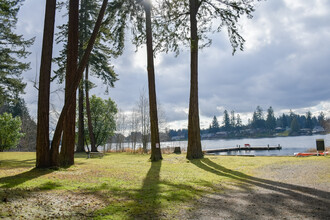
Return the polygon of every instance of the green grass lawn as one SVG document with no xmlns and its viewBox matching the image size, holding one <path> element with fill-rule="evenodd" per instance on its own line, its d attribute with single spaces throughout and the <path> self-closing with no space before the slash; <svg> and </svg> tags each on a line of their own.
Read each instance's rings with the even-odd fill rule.
<svg viewBox="0 0 330 220">
<path fill-rule="evenodd" d="M 35 169 L 35 153 L 6 152 L 0 154 L 0 216 L 6 217 L 15 216 L 13 209 L 16 201 L 23 201 L 36 193 L 49 196 L 54 195 L 58 197 L 65 194 L 77 195 L 77 200 L 92 198 L 97 204 L 87 204 L 85 216 L 91 216 L 96 219 L 129 219 L 133 218 L 148 219 L 175 218 L 178 213 L 188 211 L 195 200 L 204 195 L 212 193 L 222 193 L 231 188 L 245 189 L 254 186 L 250 184 L 251 180 L 256 181 L 262 181 L 253 177 L 256 169 L 266 165 L 280 163 L 297 163 L 308 160 L 325 160 L 329 157 L 312 157 L 306 158 L 284 157 L 240 157 L 218 156 L 207 156 L 203 159 L 189 161 L 185 159 L 185 155 L 163 155 L 164 159 L 160 162 L 149 163 L 149 155 L 118 153 L 107 154 L 102 158 L 96 158 L 86 159 L 86 154 L 76 154 L 75 165 L 69 168 L 56 170 L 46 169 Z M 66 218 L 71 218 L 69 213 Z"/>
</svg>

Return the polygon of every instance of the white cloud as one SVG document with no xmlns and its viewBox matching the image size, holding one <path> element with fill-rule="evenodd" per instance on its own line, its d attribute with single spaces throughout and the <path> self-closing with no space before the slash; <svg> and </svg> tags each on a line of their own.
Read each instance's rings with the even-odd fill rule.
<svg viewBox="0 0 330 220">
<path fill-rule="evenodd" d="M 276 1 L 263 1 L 258 3 L 253 19 L 243 19 L 240 23 L 241 32 L 246 41 L 244 53 L 239 51 L 234 56 L 230 55 L 232 51 L 225 28 L 221 34 L 212 34 L 213 43 L 209 48 L 205 48 L 199 52 L 199 98 L 201 127 L 207 127 L 211 122 L 213 115 L 219 116 L 218 121 L 222 120 L 221 116 L 226 108 L 229 111 L 233 110 L 241 115 L 242 120 L 246 123 L 258 104 L 266 109 L 271 105 L 277 114 L 291 110 L 304 113 L 309 110 L 316 114 L 322 111 L 330 118 L 330 88 L 327 84 L 330 80 L 330 64 L 328 60 L 330 56 L 330 50 L 328 46 L 330 42 L 330 1 L 326 0 L 303 1 L 289 0 L 278 0 Z M 187 47 L 177 58 L 172 54 L 158 54 L 155 63 L 157 98 L 164 108 L 171 128 L 187 128 L 190 84 L 190 54 Z M 147 88 L 146 52 L 145 47 L 140 48 L 137 54 L 134 47 L 127 40 L 124 55 L 113 61 L 119 80 L 109 92 L 109 96 L 125 111 L 130 111 L 135 104 L 143 87 Z M 44 1 L 38 0 L 26 0 L 21 12 L 17 31 L 24 34 L 26 38 L 37 36 L 36 44 L 30 50 L 34 53 L 28 58 L 31 63 L 31 70 L 24 74 L 25 81 L 28 82 L 25 98 L 29 108 L 36 116 L 37 93 L 30 81 L 34 79 L 36 71 L 36 53 L 40 54 L 43 22 Z M 91 92 L 104 97 L 105 86 L 101 85 L 99 80 L 93 79 L 100 85 Z M 54 98 L 53 103 L 60 106 L 63 100 Z"/>
</svg>

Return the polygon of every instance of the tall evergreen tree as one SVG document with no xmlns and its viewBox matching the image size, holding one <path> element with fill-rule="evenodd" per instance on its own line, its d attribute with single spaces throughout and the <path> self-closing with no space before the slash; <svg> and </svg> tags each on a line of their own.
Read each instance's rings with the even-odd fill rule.
<svg viewBox="0 0 330 220">
<path fill-rule="evenodd" d="M 88 63 L 89 57 L 92 50 L 98 34 L 100 29 L 105 12 L 109 0 L 103 0 L 102 6 L 98 15 L 91 37 L 89 39 L 87 46 L 81 59 L 78 66 L 71 84 L 68 89 L 70 91 L 61 112 L 54 134 L 51 149 L 51 161 L 53 166 L 59 166 L 58 156 L 59 146 L 63 130 L 64 124 L 65 119 L 73 102 L 75 102 L 76 96 L 76 91 L 82 78 L 83 73 L 85 68 Z"/>
<path fill-rule="evenodd" d="M 68 34 L 68 40 L 66 69 L 65 90 L 65 100 L 68 100 L 72 91 L 68 90 L 74 80 L 78 64 L 78 53 L 79 31 L 78 32 L 79 24 L 79 0 L 69 0 L 69 11 Z M 62 144 L 60 154 L 60 166 L 67 166 L 75 164 L 74 163 L 75 134 L 76 99 L 74 100 L 67 112 L 66 117 L 64 122 L 63 131 Z"/>
<path fill-rule="evenodd" d="M 233 110 L 231 111 L 230 120 L 231 128 L 234 130 L 236 127 L 236 121 L 235 112 Z"/>
<path fill-rule="evenodd" d="M 306 114 L 306 121 L 305 128 L 312 129 L 313 129 L 314 125 L 313 127 L 312 115 L 310 111 L 309 110 Z"/>
<path fill-rule="evenodd" d="M 142 45 L 146 45 L 147 51 L 147 65 L 148 79 L 149 101 L 149 105 L 151 140 L 151 161 L 156 161 L 162 159 L 159 137 L 157 103 L 155 82 L 155 78 L 154 57 L 156 52 L 160 51 L 159 44 L 164 38 L 165 31 L 160 34 L 158 22 L 154 22 L 158 19 L 151 15 L 157 9 L 160 7 L 154 7 L 151 0 L 117 0 L 118 4 L 121 4 L 120 12 L 121 16 L 119 17 L 124 17 L 129 18 L 132 24 L 133 39 L 133 43 L 138 47 Z M 155 42 L 154 33 L 156 33 L 156 44 Z"/>
<path fill-rule="evenodd" d="M 325 115 L 323 112 L 320 112 L 320 113 L 317 120 L 318 120 L 318 122 L 320 125 L 321 126 L 324 128 L 325 128 L 325 124 L 326 120 Z"/>
<path fill-rule="evenodd" d="M 270 130 L 270 131 L 275 129 L 276 127 L 276 117 L 275 119 L 273 108 L 270 106 L 267 111 L 266 126 L 267 129 Z"/>
<path fill-rule="evenodd" d="M 290 128 L 291 126 L 291 130 L 290 134 L 294 135 L 298 133 L 296 132 L 299 132 L 300 128 L 297 117 L 294 117 L 291 122 Z"/>
<path fill-rule="evenodd" d="M 20 61 L 20 59 L 25 58 L 31 53 L 27 51 L 27 48 L 33 44 L 34 38 L 27 40 L 24 39 L 23 36 L 15 33 L 15 30 L 17 22 L 17 15 L 22 4 L 25 0 L 2 0 L 0 4 L 0 106 L 6 101 L 15 100 L 18 98 L 19 94 L 23 93 L 26 84 L 22 82 L 21 73 L 29 69 L 30 63 Z"/>
<path fill-rule="evenodd" d="M 252 126 L 254 129 L 261 129 L 265 128 L 265 122 L 263 113 L 263 109 L 259 106 L 257 106 L 256 111 L 253 113 Z"/>
<path fill-rule="evenodd" d="M 211 133 L 215 133 L 219 131 L 220 127 L 216 116 L 214 116 L 212 122 L 210 126 L 210 129 Z"/>
<path fill-rule="evenodd" d="M 281 120 L 282 128 L 284 129 L 288 126 L 287 117 L 283 112 Z"/>
<path fill-rule="evenodd" d="M 241 128 L 243 126 L 242 121 L 240 117 L 240 114 L 237 114 L 236 119 L 236 127 L 239 132 Z"/>
<path fill-rule="evenodd" d="M 114 57 L 116 57 L 122 53 L 123 49 L 125 19 L 112 15 L 112 10 L 119 7 L 116 2 L 109 4 L 105 18 L 100 29 L 100 33 L 97 37 L 96 41 L 85 69 L 85 83 L 82 83 L 79 88 L 79 100 L 78 105 L 79 109 L 78 130 L 78 146 L 77 150 L 83 151 L 84 135 L 83 104 L 84 96 L 83 87 L 85 88 L 86 106 L 87 110 L 86 112 L 89 120 L 87 121 L 88 125 L 92 151 L 97 151 L 94 139 L 95 139 L 91 120 L 91 116 L 89 100 L 89 92 L 90 84 L 88 80 L 88 75 L 91 74 L 103 80 L 104 84 L 110 87 L 114 87 L 114 83 L 117 79 L 117 76 L 113 68 L 110 64 L 110 60 Z M 86 48 L 87 42 L 93 30 L 94 21 L 97 19 L 98 12 L 100 9 L 102 1 L 99 0 L 93 1 L 82 0 L 80 5 L 79 16 L 79 60 L 81 60 L 83 53 Z M 59 28 L 61 30 L 58 34 L 57 42 L 64 42 L 64 48 L 61 52 L 60 56 L 55 59 L 56 62 L 60 68 L 55 73 L 61 83 L 64 77 L 66 63 L 64 59 L 67 49 L 66 38 L 68 30 L 68 25 L 64 25 Z"/>
<path fill-rule="evenodd" d="M 201 146 L 199 113 L 198 94 L 198 48 L 210 45 L 211 41 L 206 33 L 213 30 L 214 25 L 213 20 L 221 20 L 215 31 L 221 31 L 223 25 L 227 27 L 230 42 L 233 48 L 233 55 L 237 48 L 243 50 L 244 38 L 238 33 L 237 22 L 242 15 L 246 15 L 250 19 L 254 10 L 253 0 L 243 0 L 235 1 L 225 0 L 221 1 L 207 0 L 179 0 L 175 1 L 167 0 L 163 0 L 163 14 L 166 19 L 167 29 L 166 33 L 170 33 L 167 48 L 178 51 L 180 42 L 182 42 L 190 47 L 190 69 L 191 73 L 190 80 L 190 94 L 189 105 L 188 128 L 188 140 L 187 159 L 203 158 Z"/>
<path fill-rule="evenodd" d="M 158 119 L 157 107 L 156 96 L 155 77 L 154 68 L 154 55 L 152 31 L 151 16 L 151 11 L 152 7 L 151 0 L 145 0 L 143 5 L 144 7 L 146 18 L 146 34 L 147 56 L 147 63 L 148 77 L 149 99 L 150 125 L 151 133 L 151 161 L 157 161 L 162 159 L 159 136 Z"/>
<path fill-rule="evenodd" d="M 228 113 L 226 109 L 224 112 L 223 120 L 222 124 L 223 123 L 225 131 L 229 132 L 231 129 L 230 118 Z"/>
<path fill-rule="evenodd" d="M 39 84 L 38 99 L 38 113 L 36 151 L 36 167 L 41 168 L 45 168 L 51 166 L 50 159 L 50 151 L 49 128 L 49 116 L 50 94 L 51 63 L 52 59 L 53 44 L 54 34 L 55 20 L 56 4 L 56 0 L 47 0 L 46 5 L 44 25 L 43 41 L 42 50 Z"/>
</svg>

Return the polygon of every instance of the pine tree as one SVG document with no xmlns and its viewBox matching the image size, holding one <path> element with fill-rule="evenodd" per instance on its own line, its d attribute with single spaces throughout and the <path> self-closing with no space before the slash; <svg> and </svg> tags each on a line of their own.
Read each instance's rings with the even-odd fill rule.
<svg viewBox="0 0 330 220">
<path fill-rule="evenodd" d="M 254 110 L 252 122 L 252 127 L 255 129 L 261 129 L 265 128 L 265 122 L 263 114 L 263 109 L 259 106 L 258 105 L 255 112 Z"/>
<path fill-rule="evenodd" d="M 187 159 L 193 159 L 202 158 L 203 155 L 201 147 L 200 128 L 199 114 L 198 91 L 198 52 L 199 48 L 211 45 L 211 40 L 206 33 L 213 30 L 214 24 L 212 20 L 217 20 L 219 25 L 215 31 L 221 31 L 223 26 L 227 27 L 228 34 L 233 50 L 233 55 L 238 48 L 243 49 L 244 39 L 238 32 L 237 23 L 240 17 L 244 15 L 251 19 L 254 9 L 253 0 L 247 0 L 233 1 L 225 0 L 221 1 L 205 0 L 179 0 L 175 1 L 167 0 L 163 0 L 162 14 L 165 19 L 163 23 L 167 26 L 163 34 L 165 35 L 169 34 L 166 41 L 167 45 L 165 48 L 179 52 L 180 44 L 188 45 L 190 49 L 190 95 L 189 104 L 188 127 L 188 140 Z"/>
<path fill-rule="evenodd" d="M 27 51 L 27 48 L 33 44 L 34 38 L 27 40 L 24 39 L 22 35 L 16 34 L 14 30 L 15 30 L 17 22 L 17 15 L 22 4 L 24 0 L 2 0 L 0 4 L 0 106 L 6 101 L 12 101 L 17 99 L 19 95 L 24 92 L 25 84 L 20 77 L 22 73 L 30 68 L 30 63 L 20 61 L 20 59 L 24 59 L 31 53 Z"/>
<path fill-rule="evenodd" d="M 296 132 L 299 132 L 300 128 L 297 118 L 298 117 L 294 117 L 291 122 L 291 130 L 290 134 L 294 135 L 298 133 Z"/>
<path fill-rule="evenodd" d="M 285 130 L 288 125 L 287 118 L 287 117 L 283 112 L 281 120 L 283 130 L 284 128 Z"/>
<path fill-rule="evenodd" d="M 88 63 L 89 57 L 98 34 L 100 29 L 105 12 L 109 0 L 103 0 L 102 6 L 99 13 L 91 36 L 89 39 L 87 46 L 81 59 L 78 66 L 71 84 L 68 89 L 69 90 L 67 98 L 61 112 L 54 134 L 51 149 L 51 161 L 54 166 L 59 166 L 58 154 L 60 142 L 64 126 L 64 122 L 71 106 L 74 101 L 75 103 L 76 95 L 76 91 L 82 78 L 83 73 Z"/>
<path fill-rule="evenodd" d="M 132 24 L 133 39 L 133 43 L 138 47 L 142 45 L 146 45 L 147 51 L 147 66 L 148 80 L 149 102 L 150 125 L 151 147 L 151 161 L 157 161 L 162 159 L 160 147 L 159 133 L 158 122 L 157 101 L 156 94 L 155 77 L 154 58 L 155 54 L 160 51 L 159 43 L 161 43 L 165 32 L 158 30 L 159 26 L 157 20 L 156 22 L 157 16 L 152 16 L 154 11 L 161 8 L 157 7 L 154 7 L 151 0 L 117 0 L 118 4 L 121 4 L 120 13 L 120 17 L 124 17 L 129 18 Z M 154 37 L 156 33 L 156 38 Z"/>
<path fill-rule="evenodd" d="M 310 111 L 309 110 L 306 114 L 306 121 L 305 128 L 312 129 L 313 129 L 314 125 L 313 127 L 312 115 Z"/>
<path fill-rule="evenodd" d="M 234 131 L 236 127 L 236 120 L 235 113 L 232 109 L 230 119 L 230 120 L 231 127 Z"/>
<path fill-rule="evenodd" d="M 96 41 L 85 69 L 85 83 L 81 83 L 79 90 L 79 100 L 78 105 L 79 109 L 78 132 L 78 147 L 79 151 L 84 151 L 84 116 L 83 105 L 84 95 L 83 88 L 85 88 L 86 105 L 86 112 L 89 120 L 87 120 L 89 139 L 90 137 L 92 151 L 97 151 L 95 144 L 95 140 L 93 128 L 91 120 L 91 116 L 89 96 L 90 84 L 88 80 L 90 74 L 102 79 L 106 86 L 113 87 L 118 75 L 114 71 L 113 66 L 110 65 L 110 60 L 114 57 L 116 57 L 121 54 L 123 50 L 124 32 L 125 21 L 122 19 L 114 18 L 111 13 L 112 9 L 118 7 L 115 3 L 109 4 L 108 11 L 100 29 L 100 33 L 97 37 Z M 100 0 L 92 1 L 82 0 L 80 5 L 79 16 L 79 59 L 81 60 L 83 53 L 86 48 L 87 42 L 93 30 L 94 22 L 96 19 L 102 3 Z M 56 72 L 56 76 L 59 80 L 59 83 L 63 81 L 66 65 L 65 58 L 65 54 L 67 51 L 67 44 L 66 39 L 68 31 L 68 25 L 62 25 L 58 34 L 57 43 L 64 42 L 64 47 L 59 57 L 55 58 L 56 63 L 58 64 L 59 68 Z"/>
<path fill-rule="evenodd" d="M 321 127 L 325 128 L 325 123 L 326 121 L 325 114 L 322 112 L 321 111 L 317 119 L 319 124 L 321 125 L 319 126 L 323 126 Z"/>
<path fill-rule="evenodd" d="M 266 126 L 267 129 L 271 131 L 275 129 L 276 127 L 276 119 L 274 115 L 274 112 L 271 106 L 270 106 L 268 110 L 267 111 Z"/>
<path fill-rule="evenodd" d="M 79 0 L 69 0 L 69 10 L 68 33 L 68 40 L 66 68 L 65 87 L 65 102 L 69 99 L 71 91 L 69 89 L 76 73 L 77 68 L 78 64 L 78 42 L 79 36 L 78 32 L 79 12 Z M 74 164 L 75 133 L 75 127 L 76 105 L 76 100 L 74 100 L 67 112 L 64 123 L 63 130 L 62 144 L 60 154 L 60 166 L 69 166 Z"/>
<path fill-rule="evenodd" d="M 237 114 L 236 119 L 236 127 L 239 132 L 240 130 L 243 125 L 242 126 L 242 121 L 239 114 Z"/>
<path fill-rule="evenodd" d="M 50 159 L 51 158 L 50 151 L 49 128 L 49 116 L 50 94 L 51 65 L 52 61 L 53 44 L 55 23 L 56 4 L 56 0 L 46 0 L 46 6 L 44 23 L 43 38 L 42 53 L 40 71 L 39 85 L 38 98 L 38 111 L 37 130 L 36 153 L 36 168 L 46 168 L 52 166 Z"/>
<path fill-rule="evenodd" d="M 226 109 L 224 112 L 223 120 L 222 124 L 223 123 L 225 131 L 229 132 L 231 129 L 231 127 L 229 115 Z"/>
<path fill-rule="evenodd" d="M 220 127 L 216 116 L 214 116 L 212 122 L 210 126 L 210 129 L 211 133 L 215 133 L 219 131 Z"/>
</svg>

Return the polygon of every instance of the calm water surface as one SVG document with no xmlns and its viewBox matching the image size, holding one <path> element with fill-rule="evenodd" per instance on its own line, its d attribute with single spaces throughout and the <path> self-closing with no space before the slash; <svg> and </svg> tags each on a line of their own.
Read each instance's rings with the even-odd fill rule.
<svg viewBox="0 0 330 220">
<path fill-rule="evenodd" d="M 265 138 L 251 139 L 247 139 L 213 140 L 202 140 L 202 146 L 203 150 L 225 148 L 238 146 L 236 145 L 244 146 L 244 144 L 249 144 L 252 146 L 268 146 L 266 145 L 274 146 L 281 145 L 283 150 L 259 151 L 238 151 L 219 153 L 221 155 L 252 155 L 265 156 L 278 155 L 276 156 L 293 155 L 297 152 L 305 152 L 309 149 L 313 148 L 316 149 L 316 139 L 324 139 L 325 143 L 325 146 L 330 146 L 330 134 L 325 135 L 300 136 L 294 137 L 283 137 Z M 169 147 L 179 146 L 185 150 L 187 146 L 187 141 L 176 141 L 174 142 L 165 142 L 161 143 L 161 147 L 171 146 Z"/>
</svg>

